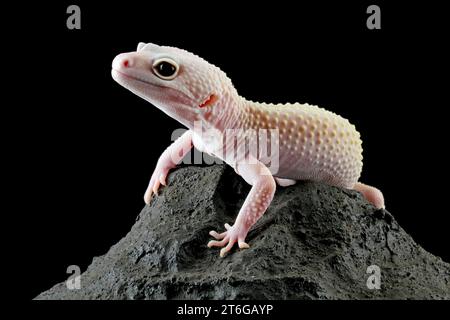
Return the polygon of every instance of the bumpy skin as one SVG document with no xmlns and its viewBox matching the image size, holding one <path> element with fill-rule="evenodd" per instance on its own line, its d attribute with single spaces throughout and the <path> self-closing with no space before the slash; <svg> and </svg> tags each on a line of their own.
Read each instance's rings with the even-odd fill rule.
<svg viewBox="0 0 450 320">
<path fill-rule="evenodd" d="M 297 180 L 314 180 L 341 187 L 358 190 L 377 207 L 384 207 L 384 200 L 381 191 L 358 182 L 362 168 L 362 148 L 359 132 L 345 119 L 324 109 L 306 104 L 295 104 L 275 105 L 249 101 L 239 95 L 229 79 L 224 72 L 194 54 L 177 48 L 140 43 L 136 52 L 120 54 L 114 59 L 112 67 L 112 76 L 118 83 L 151 103 L 190 129 L 163 152 L 157 164 L 143 199 L 148 203 L 153 194 L 157 194 L 159 187 L 166 184 L 166 178 L 170 170 L 176 166 L 193 145 L 200 150 L 214 155 L 224 160 L 233 167 L 252 188 L 243 205 L 233 226 L 225 225 L 226 231 L 220 234 L 214 231 L 209 232 L 216 240 L 208 242 L 208 247 L 218 246 L 223 247 L 219 255 L 224 256 L 237 241 L 240 248 L 248 248 L 245 238 L 249 230 L 262 215 L 271 203 L 276 187 L 275 181 L 282 186 L 292 185 Z M 274 173 L 268 166 L 270 159 L 250 154 L 246 160 L 240 159 L 229 161 L 224 156 L 230 145 L 218 143 L 220 136 L 230 129 L 239 129 L 243 132 L 250 130 L 277 129 L 279 134 L 277 149 L 279 153 L 279 165 Z M 174 73 L 169 77 L 161 74 L 158 68 L 162 61 L 173 67 Z M 201 130 L 195 130 L 195 123 L 201 123 Z M 237 141 L 243 141 L 243 137 L 238 133 Z"/>
<path fill-rule="evenodd" d="M 272 105 L 248 102 L 247 110 L 249 117 L 242 123 L 243 127 L 271 129 L 278 128 L 280 133 L 280 169 L 276 176 L 299 180 L 311 180 L 320 181 L 347 188 L 353 188 L 359 177 L 362 169 L 362 150 L 360 136 L 353 125 L 343 118 L 319 107 L 303 104 Z"/>
</svg>

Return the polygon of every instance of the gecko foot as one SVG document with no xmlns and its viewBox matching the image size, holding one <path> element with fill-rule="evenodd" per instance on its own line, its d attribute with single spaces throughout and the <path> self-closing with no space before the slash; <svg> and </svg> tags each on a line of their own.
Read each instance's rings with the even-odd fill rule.
<svg viewBox="0 0 450 320">
<path fill-rule="evenodd" d="M 210 240 L 207 246 L 210 248 L 213 247 L 224 247 L 220 251 L 220 257 L 224 257 L 226 253 L 230 251 L 234 244 L 237 242 L 240 249 L 246 249 L 250 246 L 245 242 L 245 238 L 248 232 L 243 228 L 235 227 L 235 225 L 231 226 L 226 222 L 225 227 L 226 231 L 220 234 L 215 231 L 210 231 L 210 235 L 214 237 L 216 240 Z"/>
<path fill-rule="evenodd" d="M 150 201 L 154 193 L 156 196 L 161 185 L 166 186 L 167 184 L 167 177 L 169 170 L 169 168 L 165 167 L 157 166 L 155 170 L 152 175 L 150 182 L 144 196 L 144 200 L 147 205 Z"/>
</svg>

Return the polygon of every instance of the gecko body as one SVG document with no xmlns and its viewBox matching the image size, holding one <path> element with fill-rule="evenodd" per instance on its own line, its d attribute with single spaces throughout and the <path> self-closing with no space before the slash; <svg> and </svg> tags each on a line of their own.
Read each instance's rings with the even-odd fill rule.
<svg viewBox="0 0 450 320">
<path fill-rule="evenodd" d="M 223 247 L 219 255 L 224 256 L 236 242 L 242 248 L 248 248 L 245 238 L 249 230 L 268 208 L 274 196 L 276 185 L 287 186 L 294 184 L 298 180 L 313 180 L 344 188 L 360 191 L 372 204 L 379 208 L 384 207 L 383 195 L 378 189 L 358 182 L 362 169 L 362 142 L 355 126 L 340 116 L 319 107 L 306 104 L 269 104 L 250 101 L 240 96 L 230 80 L 223 71 L 194 54 L 178 48 L 139 43 L 136 51 L 120 54 L 113 60 L 112 75 L 117 82 L 137 95 L 145 99 L 188 128 L 186 132 L 164 151 L 157 163 L 144 198 L 146 204 L 162 185 L 166 185 L 166 178 L 170 170 L 175 167 L 193 146 L 202 151 L 212 154 L 228 163 L 252 187 L 233 225 L 225 224 L 226 231 L 219 233 L 211 230 L 210 235 L 217 239 L 209 242 L 208 247 L 218 246 Z M 269 136 L 270 148 L 267 158 L 260 152 L 253 153 L 246 150 L 231 160 L 225 156 L 238 145 L 251 142 L 259 148 L 263 144 L 259 138 L 268 132 L 275 132 L 276 136 Z M 222 137 L 229 132 L 234 132 L 233 143 Z M 256 133 L 256 138 L 249 139 L 248 132 Z M 273 168 L 275 155 L 277 166 Z M 195 129 L 200 122 L 200 130 Z"/>
</svg>

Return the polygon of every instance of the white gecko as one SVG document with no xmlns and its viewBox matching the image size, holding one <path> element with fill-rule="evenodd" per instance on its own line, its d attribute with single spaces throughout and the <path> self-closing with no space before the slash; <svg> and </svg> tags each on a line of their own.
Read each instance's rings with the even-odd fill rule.
<svg viewBox="0 0 450 320">
<path fill-rule="evenodd" d="M 359 133 L 347 120 L 329 111 L 307 104 L 271 104 L 252 102 L 240 96 L 225 73 L 203 59 L 187 51 L 173 47 L 161 46 L 149 43 L 139 43 L 137 51 L 120 54 L 112 62 L 112 76 L 118 83 L 154 105 L 189 129 L 164 151 L 158 161 L 144 197 L 145 202 L 149 203 L 153 193 L 157 194 L 160 185 L 166 185 L 166 180 L 169 170 L 175 167 L 193 146 L 202 151 L 215 155 L 231 165 L 240 176 L 252 187 L 233 225 L 225 224 L 226 231 L 219 233 L 211 230 L 210 235 L 216 239 L 209 242 L 208 247 L 223 247 L 220 251 L 221 258 L 231 249 L 236 242 L 241 249 L 250 247 L 245 241 L 248 231 L 264 213 L 272 201 L 277 183 L 281 186 L 290 186 L 298 180 L 311 180 L 358 191 L 377 208 L 384 208 L 384 197 L 378 189 L 358 182 L 362 169 L 362 147 Z M 228 146 L 216 142 L 224 140 L 218 137 L 230 129 L 239 129 L 244 132 L 251 129 L 259 131 L 277 129 L 279 141 L 274 138 L 278 152 L 279 162 L 276 172 L 272 172 L 268 167 L 268 159 L 245 153 L 246 160 L 227 161 L 224 151 Z M 203 125 L 200 134 L 194 130 L 194 125 L 199 122 Z M 201 135 L 208 130 L 207 140 Z"/>
</svg>

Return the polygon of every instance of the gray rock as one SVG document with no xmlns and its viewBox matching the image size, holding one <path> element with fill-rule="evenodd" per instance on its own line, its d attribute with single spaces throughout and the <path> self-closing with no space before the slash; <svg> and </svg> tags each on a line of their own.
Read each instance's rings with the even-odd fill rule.
<svg viewBox="0 0 450 320">
<path fill-rule="evenodd" d="M 211 230 L 223 231 L 224 222 L 232 224 L 249 190 L 249 186 L 228 167 L 216 165 L 209 167 L 183 167 L 170 174 L 168 186 L 142 210 L 130 232 L 104 255 L 95 259 L 81 277 L 81 290 L 68 290 L 64 282 L 40 294 L 36 299 L 450 299 L 450 265 L 422 249 L 398 224 L 389 212 L 375 209 L 356 192 L 311 182 L 301 182 L 294 186 L 286 188 L 279 187 L 269 209 L 246 237 L 251 248 L 242 251 L 236 248 L 224 258 L 219 258 L 218 249 L 209 249 L 206 245 L 211 237 L 207 234 Z M 381 286 L 380 290 L 367 288 L 367 268 L 371 265 L 378 265 L 381 271 Z"/>
</svg>

